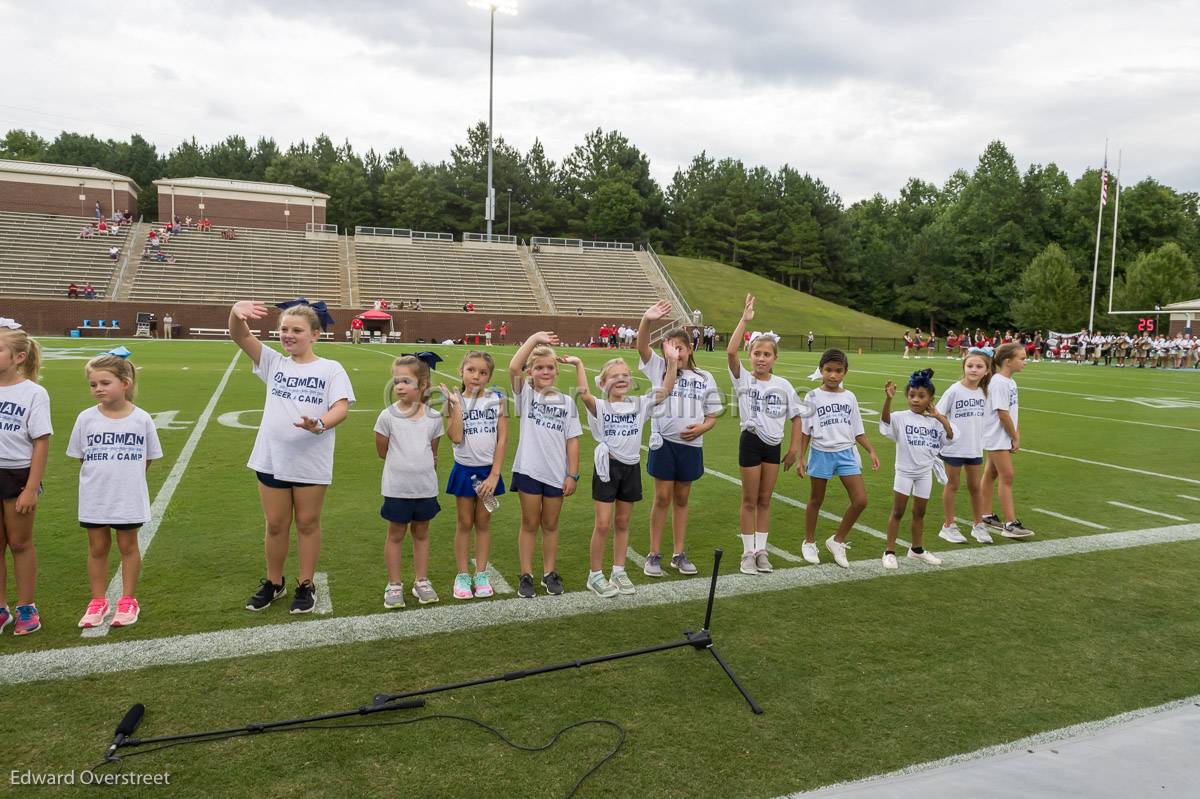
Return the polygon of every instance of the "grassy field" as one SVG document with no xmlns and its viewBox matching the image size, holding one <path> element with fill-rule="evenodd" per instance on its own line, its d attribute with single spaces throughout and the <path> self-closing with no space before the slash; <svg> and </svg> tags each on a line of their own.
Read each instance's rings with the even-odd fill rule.
<svg viewBox="0 0 1200 799">
<path fill-rule="evenodd" d="M 693 488 L 688 548 L 702 576 L 654 581 L 631 569 L 640 594 L 606 601 L 583 592 L 592 519 L 590 437 L 585 432 L 581 490 L 563 506 L 559 566 L 569 594 L 564 598 L 453 600 L 453 504 L 447 496 L 433 526 L 432 578 L 443 602 L 391 612 L 382 609 L 384 522 L 378 517 L 380 469 L 371 431 L 399 347 L 326 345 L 318 351 L 345 364 L 360 402 L 338 433 L 335 480 L 326 503 L 321 571 L 327 574 L 332 612 L 324 617 L 291 617 L 284 602 L 256 615 L 241 608 L 262 575 L 262 523 L 253 475 L 245 467 L 265 389 L 230 342 L 126 341 L 140 370 L 138 404 L 157 417 L 165 456 L 149 473 L 154 500 L 210 404 L 214 405 L 144 559 L 138 625 L 85 639 L 74 625 L 88 601 L 85 536 L 76 524 L 77 465 L 63 453 L 75 415 L 90 403 L 81 367 L 97 346 L 51 339 L 43 379 L 53 401 L 55 435 L 35 534 L 40 560 L 38 601 L 45 629 L 27 638 L 0 638 L 0 725 L 11 769 L 61 773 L 98 762 L 118 720 L 132 702 L 146 703 L 143 737 L 355 708 L 379 692 L 397 692 L 674 640 L 700 623 L 713 548 L 726 548 L 712 633 L 722 653 L 767 713 L 754 717 L 709 656 L 684 649 L 441 695 L 399 721 L 435 714 L 477 717 L 524 744 L 541 744 L 567 723 L 594 718 L 615 720 L 626 730 L 625 746 L 584 785 L 579 795 L 767 797 L 869 775 L 1200 692 L 1195 575 L 1200 563 L 1200 482 L 1194 459 L 1200 435 L 1200 374 L 1031 364 L 1020 377 L 1023 451 L 1017 458 L 1018 515 L 1037 534 L 1032 541 L 952 546 L 935 538 L 938 513 L 932 507 L 926 533 L 945 567 L 902 566 L 886 576 L 878 566 L 891 494 L 893 448 L 876 426 L 884 382 L 932 364 L 939 389 L 957 377 L 958 362 L 853 356 L 847 386 L 856 392 L 884 468 L 866 477 L 871 502 L 852 537 L 852 570 L 794 564 L 777 555 L 771 578 L 738 575 L 737 419 L 727 415 L 705 439 L 706 476 Z M 614 728 L 591 726 L 573 730 L 546 753 L 519 753 L 465 722 L 440 718 L 378 730 L 308 731 L 165 750 L 127 761 L 129 772 L 171 772 L 171 796 L 258 795 L 389 796 L 560 796 L 617 742 Z M 770 543 L 798 554 L 809 487 L 791 472 L 780 478 Z M 518 503 L 506 495 L 494 517 L 493 565 L 515 586 Z M 784 348 L 777 371 L 804 390 L 818 356 Z M 1101 543 L 1114 533 L 1170 526 L 1184 531 L 1166 544 L 1147 531 L 1114 549 Z M 631 547 L 646 552 L 648 499 L 635 512 Z M 699 353 L 699 361 L 729 390 L 723 355 Z M 462 349 L 440 346 L 446 380 L 455 372 Z M 846 495 L 833 485 L 825 509 L 840 514 Z M 593 370 L 611 353 L 580 353 Z M 20 795 L 60 795 L 60 788 L 22 789 Z M 443 440 L 440 483 L 452 458 Z M 123 795 L 152 795 L 162 788 L 125 789 Z M 822 520 L 817 539 L 828 537 L 835 522 Z M 502 363 L 513 348 L 494 348 Z"/>
<path fill-rule="evenodd" d="M 899 337 L 905 332 L 901 325 L 862 313 L 800 291 L 790 289 L 759 275 L 714 261 L 663 255 L 662 261 L 690 304 L 703 311 L 705 321 L 716 326 L 718 330 L 727 333 L 735 327 L 742 313 L 746 292 L 757 295 L 755 329 L 771 329 L 793 338 L 793 345 L 799 346 L 799 337 L 811 330 L 818 336 Z"/>
</svg>

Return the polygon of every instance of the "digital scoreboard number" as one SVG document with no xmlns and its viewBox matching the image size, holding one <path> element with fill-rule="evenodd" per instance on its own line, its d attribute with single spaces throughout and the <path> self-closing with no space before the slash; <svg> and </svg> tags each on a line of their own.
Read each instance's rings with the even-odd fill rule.
<svg viewBox="0 0 1200 799">
<path fill-rule="evenodd" d="M 1152 318 L 1139 318 L 1138 321 L 1137 331 L 1145 333 L 1153 333 L 1155 330 L 1155 320 Z"/>
</svg>

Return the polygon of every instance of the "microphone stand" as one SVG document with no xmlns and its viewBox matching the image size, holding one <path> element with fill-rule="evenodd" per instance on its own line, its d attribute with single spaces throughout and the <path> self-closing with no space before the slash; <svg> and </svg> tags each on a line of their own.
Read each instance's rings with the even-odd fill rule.
<svg viewBox="0 0 1200 799">
<path fill-rule="evenodd" d="M 709 652 L 756 715 L 764 712 L 739 681 L 728 663 L 716 649 L 710 630 L 719 566 L 724 551 L 718 547 L 715 552 L 703 627 L 698 631 L 684 630 L 682 639 L 615 653 L 573 660 L 427 688 L 391 694 L 375 694 L 371 705 L 344 711 L 273 722 L 254 723 L 234 728 L 147 738 L 126 738 L 115 742 L 105 760 L 111 762 L 120 760 L 114 750 L 158 744 L 212 740 L 251 735 L 317 722 L 425 706 L 424 696 L 499 682 L 508 682 L 528 677 L 685 647 Z"/>
</svg>

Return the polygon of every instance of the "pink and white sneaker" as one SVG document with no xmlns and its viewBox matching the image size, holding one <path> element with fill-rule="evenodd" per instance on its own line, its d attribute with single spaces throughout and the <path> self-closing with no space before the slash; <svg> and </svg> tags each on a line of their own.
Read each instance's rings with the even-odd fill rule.
<svg viewBox="0 0 1200 799">
<path fill-rule="evenodd" d="M 104 618 L 111 607 L 105 598 L 95 598 L 90 601 L 85 613 L 78 623 L 79 628 L 89 628 L 96 627 L 103 623 Z"/>
<path fill-rule="evenodd" d="M 117 610 L 110 626 L 117 627 L 129 626 L 137 622 L 140 612 L 140 607 L 136 599 L 131 596 L 125 596 L 118 601 Z"/>
</svg>

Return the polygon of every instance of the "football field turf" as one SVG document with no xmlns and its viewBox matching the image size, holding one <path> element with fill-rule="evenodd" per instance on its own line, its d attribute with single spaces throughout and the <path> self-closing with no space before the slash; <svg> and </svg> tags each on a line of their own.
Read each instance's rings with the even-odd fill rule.
<svg viewBox="0 0 1200 799">
<path fill-rule="evenodd" d="M 883 383 L 930 365 L 940 392 L 960 375 L 959 361 L 851 354 L 847 387 L 856 393 L 883 468 L 865 473 L 870 503 L 851 536 L 852 569 L 798 563 L 808 483 L 782 473 L 772 511 L 773 576 L 739 574 L 737 419 L 728 412 L 705 438 L 706 475 L 692 489 L 688 551 L 702 575 L 651 580 L 629 563 L 639 594 L 605 601 L 584 591 L 591 527 L 591 435 L 584 429 L 580 491 L 563 504 L 558 564 L 568 596 L 457 601 L 452 598 L 454 511 L 450 496 L 432 525 L 431 578 L 442 599 L 437 605 L 384 611 L 383 523 L 372 426 L 386 399 L 392 356 L 426 346 L 318 345 L 317 353 L 343 362 L 359 401 L 337 433 L 335 476 L 323 513 L 322 614 L 292 617 L 283 601 L 258 614 L 242 609 L 263 574 L 262 519 L 254 477 L 246 466 L 265 390 L 232 342 L 125 341 L 139 370 L 138 405 L 156 416 L 165 457 L 150 470 L 150 496 L 157 509 L 138 590 L 143 615 L 135 626 L 86 636 L 74 625 L 87 604 L 86 536 L 76 523 L 77 463 L 64 455 L 74 416 L 91 403 L 82 369 L 85 359 L 118 342 L 46 340 L 43 381 L 52 399 L 55 433 L 36 524 L 41 632 L 0 638 L 0 723 L 11 769 L 49 774 L 87 768 L 100 759 L 116 721 L 133 702 L 146 703 L 143 737 L 355 708 L 370 697 L 670 641 L 701 624 L 713 548 L 725 548 L 713 633 L 717 646 L 766 713 L 754 717 L 710 657 L 685 649 L 434 696 L 425 710 L 400 711 L 397 722 L 431 713 L 476 717 L 524 744 L 540 744 L 569 722 L 602 717 L 625 727 L 625 745 L 584 784 L 580 796 L 772 796 L 870 775 L 1200 693 L 1195 577 L 1200 565 L 1200 373 L 1030 363 L 1020 376 L 1022 451 L 1015 457 L 1018 516 L 1037 535 L 1030 541 L 951 545 L 939 540 L 938 486 L 926 518 L 926 545 L 946 560 L 940 569 L 901 560 L 899 572 L 885 574 L 878 560 L 891 499 L 893 447 L 877 430 Z M 617 745 L 617 730 L 595 725 L 572 730 L 547 752 L 520 753 L 466 722 L 444 719 L 371 730 L 303 731 L 171 749 L 128 760 L 128 771 L 170 772 L 172 796 L 273 795 L 563 796 L 589 767 Z M 493 565 L 503 584 L 517 582 L 518 502 L 506 494 L 493 518 Z M 776 371 L 804 393 L 819 355 L 783 349 Z M 630 546 L 645 554 L 652 479 L 643 475 L 647 499 L 635 510 Z M 464 348 L 435 346 L 445 360 L 434 382 L 453 383 Z M 714 373 L 730 407 L 724 353 L 698 353 L 699 364 Z M 507 393 L 507 347 L 495 347 L 497 382 Z M 846 493 L 834 483 L 823 510 L 840 516 Z M 438 466 L 443 487 L 453 458 L 444 439 Z M 578 351 L 593 371 L 614 353 Z M 823 542 L 837 522 L 823 518 L 816 537 Z M 405 584 L 412 585 L 411 549 L 406 546 Z M 296 572 L 294 546 L 285 572 L 291 584 Z M 510 430 L 509 465 L 516 448 L 516 420 Z M 151 796 L 162 787 L 121 790 Z M 620 352 L 636 371 L 636 351 Z M 957 514 L 971 513 L 963 491 Z"/>
</svg>

